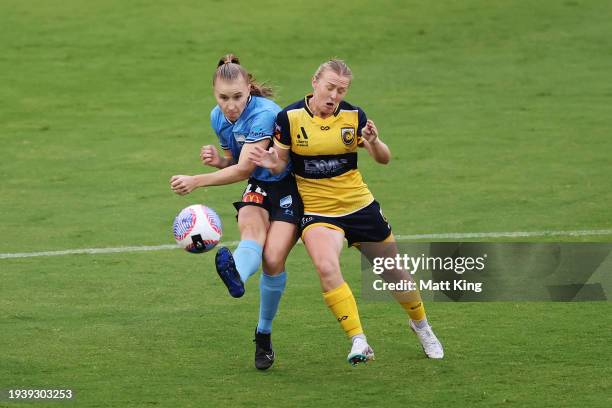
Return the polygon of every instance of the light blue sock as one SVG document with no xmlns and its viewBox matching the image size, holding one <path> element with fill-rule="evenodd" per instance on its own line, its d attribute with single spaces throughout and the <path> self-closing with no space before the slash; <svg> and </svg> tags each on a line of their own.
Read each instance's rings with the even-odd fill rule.
<svg viewBox="0 0 612 408">
<path fill-rule="evenodd" d="M 284 270 L 282 273 L 272 276 L 262 273 L 260 280 L 260 304 L 259 319 L 257 327 L 258 332 L 267 334 L 271 333 L 272 327 L 272 322 L 277 312 L 280 301 L 286 285 L 287 274 Z"/>
<path fill-rule="evenodd" d="M 251 240 L 242 240 L 236 249 L 233 253 L 233 257 L 235 262 L 236 268 L 243 282 L 246 283 L 249 277 L 254 274 L 258 270 L 262 260 L 262 247 L 258 242 Z"/>
</svg>

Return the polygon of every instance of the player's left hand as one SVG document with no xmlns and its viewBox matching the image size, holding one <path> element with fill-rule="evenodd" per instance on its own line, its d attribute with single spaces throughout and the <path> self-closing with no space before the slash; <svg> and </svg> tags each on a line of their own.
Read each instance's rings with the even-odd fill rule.
<svg viewBox="0 0 612 408">
<path fill-rule="evenodd" d="M 377 141 L 378 137 L 379 137 L 377 128 L 372 120 L 368 119 L 366 123 L 366 124 L 362 130 L 362 135 L 369 143 L 373 143 Z"/>
<path fill-rule="evenodd" d="M 177 194 L 184 195 L 188 194 L 194 190 L 197 186 L 196 180 L 194 176 L 184 175 L 176 175 L 171 177 L 170 182 L 171 189 Z"/>
<path fill-rule="evenodd" d="M 257 166 L 269 169 L 273 169 L 278 164 L 279 160 L 279 156 L 274 147 L 271 147 L 267 150 L 254 144 L 253 149 L 250 150 L 247 158 Z"/>
</svg>

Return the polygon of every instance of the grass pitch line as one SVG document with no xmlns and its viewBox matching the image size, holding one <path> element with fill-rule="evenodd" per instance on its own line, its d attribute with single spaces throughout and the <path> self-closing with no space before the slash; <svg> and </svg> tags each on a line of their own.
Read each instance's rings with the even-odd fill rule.
<svg viewBox="0 0 612 408">
<path fill-rule="evenodd" d="M 396 239 L 400 241 L 435 240 L 489 238 L 522 238 L 545 237 L 578 237 L 591 236 L 612 235 L 612 229 L 606 229 L 602 230 L 553 231 L 523 231 L 509 232 L 449 233 L 427 234 L 403 235 L 396 235 Z M 32 252 L 20 253 L 0 253 L 0 259 L 26 258 L 37 257 L 69 255 L 82 254 L 102 254 L 167 250 L 178 249 L 178 245 L 168 244 L 167 245 L 115 247 L 107 248 L 95 248 L 73 249 L 57 251 Z M 221 245 L 232 247 L 238 245 L 238 241 L 232 241 L 228 242 L 222 242 Z"/>
<path fill-rule="evenodd" d="M 85 254 L 101 254 L 116 253 L 137 252 L 150 251 L 171 250 L 180 248 L 175 244 L 166 244 L 168 245 L 144 246 L 111 247 L 107 248 L 93 248 L 73 249 L 57 251 L 32 252 L 26 253 L 0 253 L 0 259 L 23 258 L 66 255 Z M 237 246 L 239 241 L 223 242 L 221 245 L 228 246 Z"/>
<path fill-rule="evenodd" d="M 421 240 L 428 239 L 432 240 L 439 239 L 462 239 L 485 238 L 513 238 L 548 237 L 556 237 L 554 236 L 567 237 L 596 236 L 601 235 L 612 235 L 612 229 L 605 229 L 601 230 L 587 230 L 565 231 L 523 231 L 509 232 L 467 233 L 451 233 L 429 234 L 405 235 L 396 235 L 396 239 L 404 241 L 409 240 Z"/>
</svg>

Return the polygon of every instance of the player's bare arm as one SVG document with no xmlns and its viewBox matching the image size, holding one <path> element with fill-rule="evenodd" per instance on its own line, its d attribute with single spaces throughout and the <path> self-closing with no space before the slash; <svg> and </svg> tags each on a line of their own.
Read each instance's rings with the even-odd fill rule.
<svg viewBox="0 0 612 408">
<path fill-rule="evenodd" d="M 191 193 L 195 188 L 209 186 L 231 184 L 240 181 L 248 179 L 256 166 L 253 162 L 248 159 L 248 153 L 256 148 L 261 148 L 269 143 L 268 139 L 257 142 L 245 144 L 243 148 L 244 153 L 240 155 L 238 163 L 229 166 L 211 173 L 201 174 L 193 176 L 189 175 L 174 175 L 170 180 L 171 189 L 176 193 L 180 195 L 185 195 Z"/>
<path fill-rule="evenodd" d="M 362 130 L 363 142 L 364 147 L 375 161 L 382 164 L 388 164 L 391 158 L 390 148 L 380 139 L 378 130 L 372 120 L 368 119 L 366 124 Z"/>
</svg>

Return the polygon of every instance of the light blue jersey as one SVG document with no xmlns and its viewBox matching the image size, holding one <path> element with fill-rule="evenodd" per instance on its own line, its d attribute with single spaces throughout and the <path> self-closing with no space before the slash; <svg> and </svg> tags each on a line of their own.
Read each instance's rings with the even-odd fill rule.
<svg viewBox="0 0 612 408">
<path fill-rule="evenodd" d="M 233 123 L 226 118 L 218 105 L 211 112 L 211 125 L 219 139 L 222 149 L 231 151 L 234 161 L 238 162 L 241 150 L 244 144 L 256 142 L 263 140 L 271 140 L 273 136 L 276 117 L 281 108 L 275 103 L 267 98 L 255 96 L 251 96 L 238 120 Z M 268 169 L 257 167 L 250 176 L 261 181 L 276 181 L 285 177 L 292 170 L 289 164 L 286 169 L 280 174 L 272 174 Z"/>
</svg>

